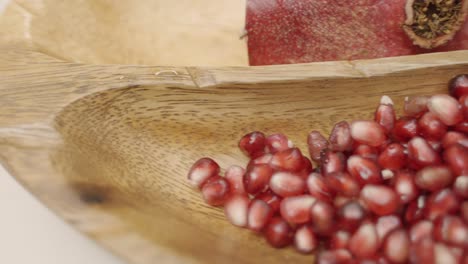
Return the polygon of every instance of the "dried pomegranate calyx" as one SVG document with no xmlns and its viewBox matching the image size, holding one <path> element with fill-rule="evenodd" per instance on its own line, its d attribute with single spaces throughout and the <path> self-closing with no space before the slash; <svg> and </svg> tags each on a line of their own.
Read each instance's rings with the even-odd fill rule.
<svg viewBox="0 0 468 264">
<path fill-rule="evenodd" d="M 465 22 L 468 12 L 468 0 L 407 0 L 405 8 L 406 16 L 406 20 L 403 26 L 403 29 L 408 36 L 413 42 L 416 45 L 426 49 L 432 49 L 445 44 L 450 41 Z"/>
</svg>

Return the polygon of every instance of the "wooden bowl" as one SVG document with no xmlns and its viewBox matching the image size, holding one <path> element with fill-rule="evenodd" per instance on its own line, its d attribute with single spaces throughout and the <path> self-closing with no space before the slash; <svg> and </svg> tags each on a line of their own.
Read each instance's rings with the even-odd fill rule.
<svg viewBox="0 0 468 264">
<path fill-rule="evenodd" d="M 190 188 L 186 180 L 186 173 L 191 164 L 200 157 L 209 156 L 217 160 L 223 168 L 233 164 L 245 165 L 246 159 L 237 148 L 237 141 L 243 134 L 253 130 L 285 133 L 304 150 L 307 133 L 314 128 L 327 133 L 336 121 L 371 117 L 381 94 L 390 95 L 400 106 L 405 96 L 446 92 L 446 82 L 454 75 L 468 72 L 468 51 L 463 51 L 362 61 L 332 62 L 261 67 L 230 67 L 218 65 L 242 65 L 247 62 L 242 42 L 230 43 L 238 40 L 232 22 L 242 22 L 243 3 L 232 1 L 176 1 L 181 7 L 172 9 L 173 1 L 123 1 L 118 7 L 107 1 L 49 1 L 16 1 L 8 6 L 0 21 L 0 155 L 0 161 L 12 175 L 45 204 L 71 224 L 131 263 L 311 263 L 314 256 L 298 254 L 291 248 L 281 250 L 271 249 L 260 236 L 232 226 L 225 220 L 222 210 L 205 205 L 198 191 Z M 200 10 L 211 11 L 214 31 L 202 28 L 196 33 L 192 31 L 173 35 L 172 26 L 181 21 L 175 14 L 197 14 Z M 173 39 L 173 47 L 159 49 L 157 36 L 159 31 Z M 231 47 L 221 47 L 217 50 L 204 49 L 206 43 L 238 45 L 239 51 L 223 54 Z M 125 64 L 184 65 L 212 65 L 207 67 L 167 66 L 138 66 Z M 163 30 L 158 20 L 159 15 L 172 20 Z M 225 22 L 222 17 L 234 10 L 239 11 L 239 18 L 229 16 Z M 217 53 L 226 56 L 216 59 Z"/>
</svg>

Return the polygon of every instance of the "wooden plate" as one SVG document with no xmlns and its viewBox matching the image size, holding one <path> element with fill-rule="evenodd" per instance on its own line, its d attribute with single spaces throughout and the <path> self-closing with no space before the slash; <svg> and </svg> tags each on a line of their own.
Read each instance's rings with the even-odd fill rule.
<svg viewBox="0 0 468 264">
<path fill-rule="evenodd" d="M 172 10 L 165 1 L 122 1 L 122 5 L 110 5 L 111 1 L 48 1 L 16 1 L 8 6 L 0 21 L 0 160 L 10 173 L 45 204 L 71 224 L 131 263 L 311 263 L 313 256 L 300 255 L 291 249 L 277 250 L 270 248 L 261 237 L 232 226 L 225 221 L 222 210 L 205 206 L 198 192 L 189 187 L 185 178 L 189 166 L 200 156 L 212 156 L 223 167 L 233 164 L 245 165 L 246 160 L 237 148 L 237 141 L 244 133 L 254 130 L 285 133 L 304 150 L 306 134 L 314 128 L 327 133 L 335 121 L 370 118 L 381 95 L 390 95 L 400 106 L 405 96 L 445 92 L 447 80 L 454 75 L 468 72 L 468 51 L 464 51 L 363 61 L 317 63 L 298 65 L 260 67 L 230 67 L 218 65 L 242 65 L 246 63 L 242 42 L 231 43 L 234 23 L 223 23 L 223 4 L 231 4 L 230 10 L 238 10 L 241 18 L 243 3 L 224 0 L 214 4 L 222 13 L 213 12 L 197 18 L 201 21 L 208 16 L 213 27 L 225 31 L 200 30 L 203 38 L 191 31 L 174 36 L 169 26 L 160 32 L 173 37 L 164 39 L 164 44 L 175 40 L 173 49 L 153 49 L 161 24 L 153 25 L 153 17 L 144 9 L 164 10 L 154 17 L 182 12 L 196 22 L 198 10 L 209 10 L 212 1 L 197 1 L 200 5 L 190 6 L 193 1 L 179 1 L 188 7 Z M 217 50 L 204 50 L 205 43 L 229 43 L 238 47 L 221 47 Z M 212 65 L 207 67 L 191 66 L 134 66 L 129 64 L 178 65 Z M 233 17 L 228 20 L 242 23 L 242 19 Z M 227 57 L 216 59 L 218 53 Z"/>
</svg>

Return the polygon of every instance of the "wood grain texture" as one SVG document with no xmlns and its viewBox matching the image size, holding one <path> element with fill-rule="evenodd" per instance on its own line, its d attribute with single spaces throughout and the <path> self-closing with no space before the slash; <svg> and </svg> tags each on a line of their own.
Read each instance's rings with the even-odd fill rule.
<svg viewBox="0 0 468 264">
<path fill-rule="evenodd" d="M 267 133 L 284 132 L 304 150 L 307 133 L 314 128 L 327 133 L 336 121 L 370 118 L 382 93 L 391 96 L 400 107 L 405 96 L 445 92 L 448 79 L 454 75 L 468 72 L 468 51 L 362 61 L 317 63 L 297 65 L 260 67 L 173 67 L 85 64 L 64 60 L 40 49 L 30 42 L 13 38 L 0 43 L 0 161 L 14 177 L 51 209 L 73 225 L 131 263 L 311 263 L 314 256 L 304 256 L 291 249 L 278 250 L 270 248 L 261 237 L 232 226 L 224 218 L 222 210 L 205 205 L 197 191 L 190 188 L 185 177 L 190 164 L 203 155 L 217 159 L 223 168 L 234 163 L 245 166 L 246 160 L 237 148 L 237 139 L 251 130 L 261 130 Z"/>
</svg>

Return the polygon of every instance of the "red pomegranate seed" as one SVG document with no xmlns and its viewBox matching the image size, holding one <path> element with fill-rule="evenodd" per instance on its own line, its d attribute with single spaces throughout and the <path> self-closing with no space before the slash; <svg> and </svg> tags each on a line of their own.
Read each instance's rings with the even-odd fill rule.
<svg viewBox="0 0 468 264">
<path fill-rule="evenodd" d="M 295 232 L 294 239 L 295 248 L 300 252 L 305 254 L 310 253 L 316 249 L 319 243 L 314 233 L 313 232 L 312 227 L 307 225 L 305 225 L 301 227 Z"/>
<path fill-rule="evenodd" d="M 247 218 L 250 199 L 245 195 L 234 194 L 228 198 L 224 205 L 224 210 L 226 217 L 230 223 L 236 226 L 243 227 L 247 226 Z"/>
<path fill-rule="evenodd" d="M 403 117 L 402 117 L 395 122 L 395 126 L 392 132 L 392 134 L 395 140 L 402 142 L 406 142 L 414 137 L 418 135 L 418 129 L 417 120 L 413 118 Z"/>
<path fill-rule="evenodd" d="M 361 191 L 361 198 L 365 203 L 369 209 L 373 212 L 378 215 L 386 215 L 394 213 L 400 205 L 399 198 L 397 194 L 391 188 L 381 185 L 375 185 L 367 184 Z"/>
<path fill-rule="evenodd" d="M 406 263 L 409 257 L 409 252 L 410 242 L 409 237 L 407 233 L 404 229 L 397 229 L 389 233 L 383 244 L 383 252 L 386 258 L 393 263 Z"/>
<path fill-rule="evenodd" d="M 434 225 L 434 238 L 439 241 L 455 246 L 460 247 L 468 247 L 468 227 L 463 221 L 460 217 L 451 215 L 445 215 L 435 220 Z"/>
<path fill-rule="evenodd" d="M 381 170 L 377 164 L 377 163 L 371 160 L 360 157 L 360 156 L 353 155 L 348 158 L 347 163 L 348 173 L 362 185 L 370 183 L 381 183 L 383 180 L 381 176 Z"/>
<path fill-rule="evenodd" d="M 308 222 L 311 218 L 310 210 L 312 206 L 316 201 L 316 199 L 309 195 L 299 195 L 301 196 L 288 197 L 284 198 L 281 202 L 280 207 L 280 211 L 281 215 L 287 222 L 296 224 L 300 224 Z"/>
<path fill-rule="evenodd" d="M 376 221 L 376 229 L 379 239 L 379 241 L 384 241 L 384 240 L 389 233 L 394 230 L 402 227 L 402 223 L 399 217 L 395 215 L 389 215 L 385 216 L 380 216 Z"/>
<path fill-rule="evenodd" d="M 452 171 L 456 176 L 464 174 L 468 174 L 468 148 L 462 146 L 458 144 L 454 144 L 444 151 L 443 157 L 445 162 L 449 165 L 452 170 Z"/>
<path fill-rule="evenodd" d="M 323 201 L 317 200 L 310 209 L 311 220 L 314 228 L 315 232 L 321 235 L 326 235 L 330 234 L 333 229 L 335 224 L 334 221 L 334 215 L 335 211 L 333 206 Z"/>
<path fill-rule="evenodd" d="M 359 144 L 354 150 L 353 154 L 361 156 L 361 157 L 376 161 L 379 155 L 379 151 L 377 148 L 373 147 L 363 144 Z"/>
<path fill-rule="evenodd" d="M 455 131 L 467 134 L 468 132 L 468 121 L 463 121 L 465 122 L 461 122 L 455 125 L 453 128 Z"/>
<path fill-rule="evenodd" d="M 444 136 L 447 131 L 447 126 L 439 120 L 437 116 L 431 112 L 427 112 L 418 120 L 418 124 L 419 132 L 421 136 L 427 139 L 440 139 Z"/>
<path fill-rule="evenodd" d="M 264 154 L 265 146 L 265 135 L 261 132 L 255 131 L 248 134 L 244 135 L 241 139 L 239 143 L 239 147 L 244 154 L 249 157 L 254 158 L 260 156 Z"/>
<path fill-rule="evenodd" d="M 431 147 L 434 151 L 438 153 L 441 152 L 442 148 L 442 143 L 440 141 L 431 139 L 428 139 L 427 142 Z"/>
<path fill-rule="evenodd" d="M 468 199 L 468 175 L 460 175 L 462 176 L 458 176 L 455 181 L 453 186 L 453 190 L 455 193 L 457 195 L 462 198 L 467 199 Z"/>
<path fill-rule="evenodd" d="M 254 195 L 264 190 L 269 187 L 267 186 L 273 173 L 273 169 L 269 165 L 263 164 L 259 164 L 257 165 L 253 165 L 247 168 L 247 170 L 244 176 L 244 182 L 245 190 L 249 193 Z"/>
<path fill-rule="evenodd" d="M 317 264 L 349 264 L 352 259 L 352 256 L 347 249 L 337 249 L 335 250 L 325 250 L 320 252 L 317 257 Z"/>
<path fill-rule="evenodd" d="M 311 131 L 313 132 L 310 132 L 307 139 L 308 149 L 312 160 L 319 162 L 320 160 L 322 151 L 328 148 L 328 142 L 326 139 L 320 132 L 316 131 Z"/>
<path fill-rule="evenodd" d="M 269 244 L 276 248 L 280 248 L 288 246 L 292 241 L 292 230 L 286 221 L 279 217 L 273 217 L 269 222 L 266 227 L 264 233 L 265 237 Z"/>
<path fill-rule="evenodd" d="M 282 197 L 295 196 L 303 193 L 306 189 L 306 183 L 304 179 L 297 175 L 287 172 L 277 172 L 273 174 L 270 180 L 270 189 L 276 194 Z"/>
<path fill-rule="evenodd" d="M 410 263 L 415 264 L 436 264 L 436 263 L 434 259 L 434 255 L 435 244 L 431 237 L 427 237 L 419 241 L 411 243 L 409 257 Z"/>
<path fill-rule="evenodd" d="M 276 152 L 271 159 L 270 164 L 274 169 L 284 171 L 297 172 L 305 168 L 304 159 L 301 152 L 298 148 L 291 148 L 286 150 Z"/>
<path fill-rule="evenodd" d="M 394 109 L 393 102 L 390 97 L 383 95 L 380 101 L 380 104 L 377 109 L 375 113 L 375 116 L 374 120 L 384 128 L 387 133 L 390 133 L 393 129 L 396 118 L 395 110 Z"/>
<path fill-rule="evenodd" d="M 372 257 L 377 251 L 379 247 L 379 242 L 375 226 L 371 223 L 363 223 L 356 231 L 352 236 L 349 242 L 349 249 L 354 256 L 361 258 Z"/>
<path fill-rule="evenodd" d="M 322 174 L 325 175 L 325 176 L 335 172 L 340 172 L 344 171 L 345 167 L 345 157 L 343 153 L 339 152 L 333 152 L 329 150 L 326 150 L 322 152 L 321 159 L 321 166 Z"/>
<path fill-rule="evenodd" d="M 454 97 L 459 98 L 465 95 L 468 95 L 468 75 L 466 74 L 462 74 L 456 76 L 450 80 L 449 85 L 449 93 Z"/>
<path fill-rule="evenodd" d="M 406 160 L 407 158 L 405 153 L 405 149 L 401 144 L 397 143 L 392 143 L 387 146 L 382 152 L 379 156 L 378 161 L 379 165 L 384 168 L 392 170 L 398 170 L 402 168 L 406 165 Z"/>
<path fill-rule="evenodd" d="M 408 161 L 411 168 L 418 169 L 431 165 L 436 165 L 441 162 L 439 154 L 433 150 L 431 146 L 427 142 L 426 140 L 420 137 L 416 137 L 408 142 Z"/>
<path fill-rule="evenodd" d="M 202 195 L 205 202 L 210 205 L 214 206 L 218 206 L 223 205 L 227 198 L 230 192 L 229 183 L 223 177 L 217 176 L 209 178 L 203 186 L 201 190 Z"/>
<path fill-rule="evenodd" d="M 448 246 L 448 247 L 452 254 L 455 258 L 456 259 L 456 263 L 462 263 L 463 259 L 464 251 L 464 249 L 457 247 L 452 246 Z"/>
<path fill-rule="evenodd" d="M 448 213 L 453 213 L 457 211 L 459 207 L 459 202 L 454 192 L 451 189 L 447 188 L 432 193 L 427 199 L 426 204 L 424 211 L 425 217 L 430 220 L 434 220 L 439 217 Z"/>
<path fill-rule="evenodd" d="M 267 153 L 263 155 L 251 160 L 247 166 L 248 167 L 252 166 L 253 165 L 265 164 L 269 164 L 273 156 L 272 154 L 268 153 Z"/>
<path fill-rule="evenodd" d="M 455 144 L 459 144 L 463 146 L 468 148 L 468 137 L 466 136 L 462 133 L 454 131 L 448 131 L 445 135 L 442 140 L 442 147 L 445 149 L 449 148 L 451 145 Z"/>
<path fill-rule="evenodd" d="M 268 221 L 272 218 L 273 214 L 273 211 L 271 207 L 264 201 L 259 199 L 255 199 L 250 204 L 247 216 L 247 227 L 252 230 L 258 232 L 262 230 L 266 225 Z"/>
<path fill-rule="evenodd" d="M 385 131 L 383 127 L 377 123 L 373 121 L 355 121 L 351 123 L 351 134 L 352 138 L 360 143 L 375 147 L 382 145 L 386 140 Z"/>
<path fill-rule="evenodd" d="M 264 201 L 272 208 L 273 212 L 278 212 L 280 207 L 281 199 L 280 197 L 275 194 L 270 190 L 267 190 L 263 192 L 258 194 L 259 195 L 255 196 L 255 199 L 259 199 Z"/>
<path fill-rule="evenodd" d="M 345 204 L 349 202 L 354 200 L 354 198 L 350 197 L 340 196 L 336 196 L 333 202 L 333 204 L 335 208 L 339 208 L 341 207 Z"/>
<path fill-rule="evenodd" d="M 410 229 L 409 236 L 410 234 L 410 239 L 412 243 L 418 242 L 427 237 L 432 237 L 433 230 L 434 226 L 432 222 L 433 221 L 425 220 L 421 220 L 413 225 Z"/>
<path fill-rule="evenodd" d="M 367 216 L 367 212 L 362 206 L 361 204 L 356 201 L 349 201 L 340 207 L 339 206 L 337 213 L 338 222 L 339 222 L 338 226 L 343 229 L 347 231 L 354 231 L 361 223 Z"/>
<path fill-rule="evenodd" d="M 427 104 L 429 111 L 437 116 L 445 125 L 450 126 L 454 125 L 462 121 L 463 121 L 463 114 L 460 106 L 457 100 L 452 97 L 448 95 L 442 94 L 437 95 L 433 95 L 429 100 Z"/>
<path fill-rule="evenodd" d="M 303 157 L 303 161 L 304 167 L 301 171 L 297 172 L 298 175 L 305 180 L 307 180 L 308 176 L 313 172 L 313 166 L 311 162 L 307 157 Z"/>
<path fill-rule="evenodd" d="M 405 218 L 406 222 L 410 223 L 414 223 L 422 219 L 424 215 L 424 209 L 426 204 L 426 200 L 427 200 L 425 196 L 419 196 L 417 199 L 409 203 L 405 213 Z"/>
<path fill-rule="evenodd" d="M 265 140 L 266 147 L 268 152 L 273 153 L 273 154 L 277 152 L 286 150 L 294 147 L 294 145 L 284 134 L 278 133 L 277 134 L 273 134 L 267 137 Z"/>
<path fill-rule="evenodd" d="M 219 175 L 220 167 L 216 162 L 210 158 L 201 158 L 193 164 L 189 171 L 187 178 L 188 178 L 189 182 L 192 186 L 197 187 L 201 189 L 202 185 L 211 177 Z"/>
<path fill-rule="evenodd" d="M 468 223 L 468 201 L 465 200 L 465 201 L 461 203 L 460 208 L 460 215 L 464 220 L 467 225 Z"/>
<path fill-rule="evenodd" d="M 350 238 L 351 238 L 351 234 L 348 232 L 343 230 L 339 230 L 331 234 L 329 242 L 328 248 L 333 249 L 345 249 L 348 247 Z"/>
<path fill-rule="evenodd" d="M 345 121 L 341 121 L 341 122 L 335 124 L 335 125 L 330 135 L 329 140 L 329 146 L 332 151 L 338 152 L 342 152 L 351 150 L 353 146 L 353 140 L 351 137 L 350 128 L 349 124 Z"/>
<path fill-rule="evenodd" d="M 415 96 L 413 97 L 407 97 L 405 98 L 404 107 L 404 111 L 405 115 L 412 117 L 418 117 L 425 113 L 427 111 L 428 111 L 427 107 L 427 103 L 430 97 L 426 96 Z"/>
<path fill-rule="evenodd" d="M 452 252 L 449 247 L 448 247 L 442 243 L 436 243 L 434 247 L 434 262 L 438 264 L 440 263 L 447 264 L 457 264 L 458 262 L 456 257 Z"/>
<path fill-rule="evenodd" d="M 442 166 L 430 166 L 425 168 L 418 171 L 415 177 L 415 184 L 420 188 L 426 190 L 432 191 L 436 191 L 444 188 L 451 184 L 453 180 L 453 175 L 449 167 L 441 165 Z"/>
<path fill-rule="evenodd" d="M 459 104 L 461 105 L 461 109 L 463 113 L 465 121 L 465 123 L 468 119 L 468 95 L 465 95 L 459 98 Z"/>
<path fill-rule="evenodd" d="M 347 173 L 343 172 L 338 172 L 330 174 L 325 178 L 325 180 L 328 184 L 328 188 L 332 190 L 334 193 L 338 193 L 344 196 L 349 197 L 355 197 L 359 195 L 360 189 L 358 182 Z"/>
<path fill-rule="evenodd" d="M 225 179 L 228 181 L 230 188 L 231 193 L 246 194 L 246 191 L 244 187 L 243 176 L 244 178 L 245 171 L 242 167 L 234 165 L 232 165 L 226 170 L 225 175 Z"/>
<path fill-rule="evenodd" d="M 315 173 L 311 173 L 307 179 L 307 185 L 309 192 L 312 196 L 316 198 L 324 201 L 331 202 L 333 198 L 333 194 L 325 179 L 321 174 L 317 173 L 313 172 Z"/>
<path fill-rule="evenodd" d="M 414 179 L 415 175 L 412 171 L 408 171 L 404 170 L 406 171 L 397 171 L 396 176 L 394 184 L 394 188 L 400 199 L 401 203 L 405 204 L 417 198 L 419 194 L 419 191 L 417 187 L 414 182 Z"/>
</svg>

